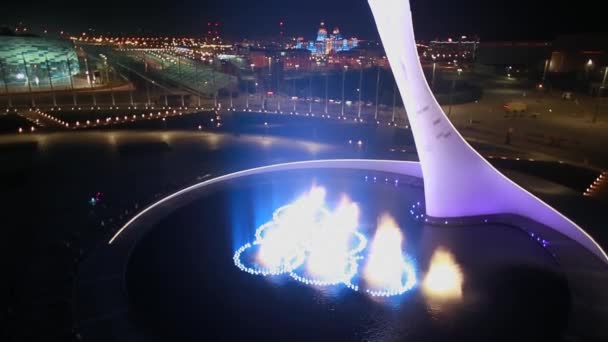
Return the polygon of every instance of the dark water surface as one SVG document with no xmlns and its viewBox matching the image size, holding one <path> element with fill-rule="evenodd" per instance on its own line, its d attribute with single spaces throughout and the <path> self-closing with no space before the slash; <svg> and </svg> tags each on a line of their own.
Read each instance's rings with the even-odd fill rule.
<svg viewBox="0 0 608 342">
<path fill-rule="evenodd" d="M 336 341 L 560 341 L 565 333 L 570 316 L 570 293 L 567 282 L 556 270 L 556 262 L 550 254 L 520 229 L 500 224 L 486 224 L 461 227 L 443 227 L 426 224 L 406 210 L 424 199 L 422 187 L 402 176 L 398 186 L 394 185 L 395 176 L 360 172 L 325 171 L 321 172 L 294 172 L 252 177 L 227 183 L 210 189 L 204 196 L 164 218 L 141 240 L 133 251 L 127 269 L 126 285 L 133 310 L 132 321 L 152 340 L 193 340 Z M 236 268 L 231 257 L 238 247 L 253 240 L 256 227 L 271 219 L 273 210 L 292 201 L 310 189 L 312 183 L 326 188 L 328 206 L 333 208 L 343 194 L 347 194 L 361 208 L 360 229 L 371 241 L 379 214 L 388 213 L 395 218 L 404 235 L 403 252 L 412 259 L 417 271 L 418 286 L 402 295 L 386 299 L 373 298 L 363 291 L 356 292 L 342 285 L 321 288 L 304 285 L 286 275 L 267 277 L 250 275 Z M 462 298 L 449 300 L 434 298 L 420 290 L 433 253 L 440 247 L 449 251 L 463 272 Z"/>
</svg>

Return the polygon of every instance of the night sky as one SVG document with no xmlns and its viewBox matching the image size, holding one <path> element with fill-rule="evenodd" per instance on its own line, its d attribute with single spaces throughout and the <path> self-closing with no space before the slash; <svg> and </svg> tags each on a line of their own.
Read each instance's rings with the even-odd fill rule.
<svg viewBox="0 0 608 342">
<path fill-rule="evenodd" d="M 377 35 L 369 8 L 366 0 L 213 0 L 109 0 L 87 1 L 63 0 L 4 1 L 0 17 L 0 26 L 13 26 L 21 21 L 28 26 L 36 28 L 43 26 L 52 30 L 61 29 L 71 31 L 92 28 L 101 33 L 127 33 L 146 32 L 152 34 L 187 35 L 202 35 L 207 21 L 211 20 L 221 22 L 223 35 L 228 38 L 260 38 L 277 34 L 279 21 L 286 22 L 286 33 L 312 39 L 320 21 L 324 20 L 330 28 L 338 25 L 346 36 L 356 36 L 366 39 L 376 39 Z M 583 2 L 569 2 L 567 6 L 560 6 L 558 1 L 534 0 L 487 0 L 412 0 L 417 34 L 420 39 L 429 39 L 457 34 L 479 34 L 482 40 L 539 39 L 551 39 L 560 33 L 606 32 L 606 26 L 602 27 L 601 1 Z"/>
</svg>

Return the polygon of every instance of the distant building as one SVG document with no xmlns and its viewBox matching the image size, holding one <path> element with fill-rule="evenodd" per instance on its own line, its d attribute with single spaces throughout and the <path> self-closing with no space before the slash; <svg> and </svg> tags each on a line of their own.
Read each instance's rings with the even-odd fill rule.
<svg viewBox="0 0 608 342">
<path fill-rule="evenodd" d="M 343 51 L 349 51 L 358 47 L 359 42 L 357 38 L 345 39 L 342 35 L 340 31 L 336 26 L 330 35 L 323 22 L 322 21 L 315 40 L 306 42 L 302 39 L 298 39 L 296 46 L 297 49 L 306 49 L 314 55 L 327 55 Z"/>
<path fill-rule="evenodd" d="M 49 75 L 53 82 L 69 83 L 70 75 L 75 75 L 80 73 L 79 61 L 75 50 L 71 43 L 65 41 L 29 36 L 0 36 L 0 78 L 8 84 L 17 85 L 26 85 L 29 79 L 32 84 L 49 82 Z"/>
<path fill-rule="evenodd" d="M 205 40 L 208 43 L 221 43 L 222 41 L 221 37 L 220 24 L 217 22 L 208 22 L 206 27 Z"/>
<path fill-rule="evenodd" d="M 306 70 L 310 70 L 313 65 L 313 62 L 311 56 L 311 51 L 304 49 L 288 49 L 279 51 L 276 57 L 277 60 L 280 60 L 285 70 L 293 69 Z"/>
<path fill-rule="evenodd" d="M 388 61 L 383 50 L 378 48 L 365 48 L 367 49 L 358 48 L 352 50 L 339 52 L 332 60 L 333 64 L 346 65 L 353 69 L 374 67 L 376 66 L 389 67 Z"/>
<path fill-rule="evenodd" d="M 493 68 L 496 70 L 501 70 L 501 73 L 515 71 L 519 73 L 526 74 L 530 76 L 540 74 L 544 71 L 545 65 L 551 54 L 552 43 L 545 41 L 507 41 L 505 42 L 483 42 L 479 44 L 475 61 L 478 66 L 485 66 Z"/>
<path fill-rule="evenodd" d="M 268 67 L 271 62 L 272 58 L 271 54 L 266 50 L 264 49 L 250 49 L 248 54 L 249 60 L 254 66 L 256 68 L 263 68 Z"/>
<path fill-rule="evenodd" d="M 584 35 L 569 35 L 559 36 L 554 42 L 549 67 L 549 71 L 553 73 L 571 73 L 580 72 L 591 73 L 600 69 L 608 65 L 608 34 L 586 34 Z"/>
<path fill-rule="evenodd" d="M 477 49 L 479 45 L 479 40 L 466 37 L 462 35 L 460 39 L 455 39 L 449 38 L 445 40 L 435 40 L 431 41 L 428 47 L 427 53 L 432 59 L 440 61 L 444 60 L 447 61 L 455 60 L 462 61 L 473 61 L 476 57 Z"/>
</svg>

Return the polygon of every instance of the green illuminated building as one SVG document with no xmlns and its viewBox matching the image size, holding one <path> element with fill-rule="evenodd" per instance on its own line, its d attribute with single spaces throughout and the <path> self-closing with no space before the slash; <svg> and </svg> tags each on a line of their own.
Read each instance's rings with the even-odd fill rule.
<svg viewBox="0 0 608 342">
<path fill-rule="evenodd" d="M 0 36 L 0 80 L 10 85 L 27 85 L 29 79 L 32 85 L 67 84 L 71 83 L 70 76 L 80 73 L 78 58 L 74 48 L 70 42 L 60 40 L 26 36 Z"/>
</svg>

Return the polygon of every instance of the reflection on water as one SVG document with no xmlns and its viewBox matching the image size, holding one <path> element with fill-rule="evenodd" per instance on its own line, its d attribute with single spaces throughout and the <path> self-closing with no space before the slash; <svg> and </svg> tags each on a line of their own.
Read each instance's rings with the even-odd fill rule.
<svg viewBox="0 0 608 342">
<path fill-rule="evenodd" d="M 458 300 L 462 298 L 462 285 L 464 280 L 464 276 L 460 266 L 456 262 L 454 256 L 444 248 L 440 247 L 434 253 L 431 259 L 429 269 L 423 281 L 423 291 L 427 297 L 431 299 L 454 300 Z"/>
</svg>

